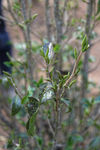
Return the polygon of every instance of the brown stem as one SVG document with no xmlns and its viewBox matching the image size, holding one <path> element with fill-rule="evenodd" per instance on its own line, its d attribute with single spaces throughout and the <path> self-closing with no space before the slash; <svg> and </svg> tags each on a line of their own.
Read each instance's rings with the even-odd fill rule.
<svg viewBox="0 0 100 150">
<path fill-rule="evenodd" d="M 61 44 L 62 32 L 62 19 L 60 14 L 60 10 L 59 5 L 60 7 L 60 1 L 58 0 L 54 0 L 54 14 L 55 18 L 56 30 L 56 42 L 57 44 Z M 55 55 L 55 60 L 59 61 L 58 62 L 57 64 L 56 62 L 55 69 L 56 70 L 60 70 L 62 67 L 62 51 L 61 49 L 59 53 Z"/>
<path fill-rule="evenodd" d="M 82 95 L 81 95 L 83 99 L 86 95 L 86 90 L 87 92 L 86 88 L 87 89 L 88 78 L 88 74 L 89 62 L 88 61 L 90 53 L 90 47 L 87 52 L 86 50 L 86 52 L 84 57 L 83 66 L 82 72 L 83 70 L 82 79 Z M 86 21 L 85 32 L 87 36 L 89 46 L 91 42 L 90 36 L 91 34 L 91 24 L 93 9 L 93 5 L 94 1 L 93 3 L 94 0 L 89 0 L 87 8 L 87 16 Z"/>
<path fill-rule="evenodd" d="M 21 91 L 19 91 L 17 86 L 15 82 L 13 77 L 12 76 L 7 78 L 11 81 L 12 85 L 13 86 L 16 93 L 20 98 L 21 100 L 23 97 L 22 93 L 19 92 Z"/>
<path fill-rule="evenodd" d="M 45 11 L 46 21 L 47 35 L 48 40 L 50 43 L 52 39 L 51 34 L 51 21 L 50 8 L 50 3 L 49 5 L 50 1 L 49 0 L 45 0 Z"/>
<path fill-rule="evenodd" d="M 30 84 L 32 85 L 33 77 L 33 67 L 32 52 L 32 48 L 30 34 L 30 24 L 26 24 L 26 33 L 24 30 L 25 36 L 25 41 L 27 44 L 27 49 L 26 47 L 27 53 L 27 59 L 29 71 Z M 25 3 L 26 4 L 25 0 L 21 0 L 22 10 L 22 12 L 24 20 L 25 21 L 29 18 L 31 14 L 30 9 L 29 12 L 29 16 L 27 16 L 26 7 Z"/>
<path fill-rule="evenodd" d="M 81 50 L 77 59 L 73 68 L 72 74 L 71 75 L 67 81 L 66 82 L 64 86 L 64 87 L 67 86 L 68 86 L 68 85 L 75 75 L 77 67 L 83 53 Z"/>
</svg>

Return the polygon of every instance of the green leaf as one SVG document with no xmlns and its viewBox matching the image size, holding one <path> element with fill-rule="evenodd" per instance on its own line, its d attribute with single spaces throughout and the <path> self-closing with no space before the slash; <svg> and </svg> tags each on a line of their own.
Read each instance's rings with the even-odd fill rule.
<svg viewBox="0 0 100 150">
<path fill-rule="evenodd" d="M 7 72 L 3 71 L 3 72 L 6 76 L 11 77 L 11 76 L 12 75 Z"/>
<path fill-rule="evenodd" d="M 37 83 L 37 87 L 41 87 L 40 86 L 43 82 L 43 77 L 41 77 L 39 81 Z"/>
<path fill-rule="evenodd" d="M 78 20 L 76 18 L 72 18 L 70 25 L 73 26 L 77 23 Z"/>
<path fill-rule="evenodd" d="M 71 133 L 73 134 L 70 134 L 67 141 L 67 146 L 68 144 L 69 148 L 68 150 L 71 149 L 69 150 L 73 150 L 73 146 L 78 143 L 83 142 L 84 139 L 83 138 L 81 135 L 75 133 Z M 66 148 L 66 150 L 67 150 L 67 149 Z"/>
<path fill-rule="evenodd" d="M 24 24 L 25 23 L 26 24 L 30 23 L 35 20 L 35 18 L 39 15 L 35 14 L 29 19 L 25 20 Z"/>
<path fill-rule="evenodd" d="M 60 51 L 61 46 L 59 44 L 55 44 L 57 45 L 54 45 L 54 52 L 56 53 Z"/>
<path fill-rule="evenodd" d="M 28 94 L 24 96 L 21 101 L 21 104 L 26 104 L 28 100 Z"/>
<path fill-rule="evenodd" d="M 49 44 L 51 43 L 45 43 L 43 46 L 43 52 L 42 53 L 44 53 L 44 57 L 43 54 L 42 55 L 44 58 L 47 64 L 51 63 L 50 62 L 49 55 Z"/>
<path fill-rule="evenodd" d="M 41 52 L 40 53 L 42 57 L 46 57 L 45 56 L 43 49 L 39 51 Z"/>
<path fill-rule="evenodd" d="M 20 11 L 21 7 L 20 9 L 20 3 L 19 2 L 15 2 L 12 7 L 14 11 L 18 11 L 16 12 Z"/>
<path fill-rule="evenodd" d="M 87 36 L 85 35 L 82 41 L 82 52 L 85 52 L 89 47 L 88 43 Z"/>
<path fill-rule="evenodd" d="M 13 140 L 12 139 L 8 139 L 7 144 L 7 149 L 11 148 L 12 149 L 14 145 Z"/>
<path fill-rule="evenodd" d="M 63 79 L 63 75 L 59 72 L 61 71 L 56 70 L 56 71 L 58 75 L 58 77 L 60 80 Z"/>
<path fill-rule="evenodd" d="M 81 68 L 83 64 L 82 60 L 80 60 L 78 64 L 78 68 Z"/>
<path fill-rule="evenodd" d="M 35 131 L 35 122 L 37 114 L 38 113 L 34 113 L 29 119 L 27 123 L 26 122 L 26 127 L 28 135 L 33 136 Z"/>
<path fill-rule="evenodd" d="M 23 29 L 26 30 L 26 28 L 25 24 L 19 23 L 18 26 Z"/>
<path fill-rule="evenodd" d="M 68 79 L 70 76 L 70 72 L 68 72 L 68 74 L 63 76 L 63 79 Z"/>
<path fill-rule="evenodd" d="M 43 139 L 39 136 L 35 136 L 36 140 L 37 140 L 39 145 L 41 146 L 43 143 Z"/>
<path fill-rule="evenodd" d="M 86 45 L 82 48 L 82 52 L 84 52 L 90 47 Z"/>
<path fill-rule="evenodd" d="M 46 86 L 47 86 L 47 82 L 45 82 L 41 84 L 39 88 L 39 99 L 41 99 L 45 90 Z"/>
<path fill-rule="evenodd" d="M 38 15 L 39 14 L 35 14 L 32 16 L 32 20 L 35 20 Z"/>
<path fill-rule="evenodd" d="M 12 116 L 16 115 L 20 110 L 22 105 L 21 106 L 21 102 L 18 96 L 17 96 L 13 98 L 12 105 L 12 113 L 11 111 Z"/>
<path fill-rule="evenodd" d="M 77 80 L 75 80 L 71 81 L 71 83 L 69 85 L 70 88 L 74 83 L 76 83 Z"/>
<path fill-rule="evenodd" d="M 44 90 L 42 94 L 41 95 L 41 102 L 46 102 L 46 101 L 54 99 L 54 93 L 52 85 L 49 81 L 47 84 L 47 85 Z"/>
<path fill-rule="evenodd" d="M 28 86 L 28 91 L 27 89 L 28 93 L 28 97 L 34 96 L 33 95 L 33 94 L 36 90 L 36 88 L 34 87 Z"/>
<path fill-rule="evenodd" d="M 53 66 L 50 72 L 49 72 L 51 80 L 53 80 L 53 76 L 54 68 Z"/>
<path fill-rule="evenodd" d="M 85 35 L 82 41 L 82 47 L 84 47 L 86 45 L 87 37 L 86 35 Z"/>
<path fill-rule="evenodd" d="M 48 58 L 49 48 L 48 48 L 46 52 L 45 57 Z"/>
<path fill-rule="evenodd" d="M 8 82 L 12 87 L 12 83 L 11 78 L 7 77 Z"/>
<path fill-rule="evenodd" d="M 64 86 L 65 82 L 66 84 L 66 80 L 70 77 L 70 72 L 67 72 L 69 73 L 65 73 L 67 74 L 63 76 L 61 73 L 61 77 L 58 78 L 60 79 L 59 84 L 60 88 L 62 88 L 62 86 Z"/>
<path fill-rule="evenodd" d="M 28 112 L 29 116 L 31 116 L 36 112 L 37 112 L 39 106 L 39 102 L 36 98 L 32 97 L 28 97 L 29 101 L 26 106 L 26 108 Z"/>
<path fill-rule="evenodd" d="M 78 67 L 75 73 L 75 76 L 77 76 L 80 71 L 80 67 Z"/>
</svg>

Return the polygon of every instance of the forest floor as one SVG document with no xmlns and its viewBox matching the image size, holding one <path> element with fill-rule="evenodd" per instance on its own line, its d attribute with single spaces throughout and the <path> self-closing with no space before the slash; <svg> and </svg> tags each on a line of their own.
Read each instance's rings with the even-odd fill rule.
<svg viewBox="0 0 100 150">
<path fill-rule="evenodd" d="M 91 55 L 95 57 L 95 62 L 90 65 L 91 68 L 96 68 L 91 72 L 90 72 L 89 76 L 89 80 L 90 80 L 96 83 L 97 86 L 97 88 L 96 88 L 92 88 L 92 90 L 91 95 L 95 96 L 96 95 L 99 93 L 100 93 L 100 88 L 99 89 L 98 87 L 100 87 L 100 45 L 100 41 L 99 41 L 94 44 L 94 45 L 91 49 Z M 45 16 L 44 4 L 42 3 L 38 3 L 33 6 L 33 9 L 35 13 L 38 13 L 38 16 L 35 22 L 34 21 L 33 30 L 37 33 L 39 33 L 42 37 L 44 36 L 46 31 L 45 21 L 44 14 Z M 13 42 L 13 43 L 20 42 L 23 38 L 23 37 L 20 31 L 17 27 L 13 27 L 8 24 L 7 28 Z M 2 123 L 0 120 L 0 150 L 5 150 L 5 149 L 1 147 L 7 142 L 7 138 L 9 134 L 9 132 L 7 132 L 7 128 L 2 126 L 4 125 Z M 86 8 L 85 3 L 84 5 L 81 1 L 77 12 L 78 17 L 82 18 L 84 13 L 85 15 L 86 11 Z M 100 23 L 95 27 L 95 30 L 98 34 L 100 38 Z M 38 39 L 35 35 L 33 40 L 38 41 Z M 6 117 L 6 115 L 4 112 L 4 116 Z M 13 53 L 15 53 L 14 51 Z"/>
</svg>

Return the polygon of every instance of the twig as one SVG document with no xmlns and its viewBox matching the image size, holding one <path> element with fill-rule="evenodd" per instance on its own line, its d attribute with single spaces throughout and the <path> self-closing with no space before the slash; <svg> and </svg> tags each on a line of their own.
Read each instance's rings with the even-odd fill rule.
<svg viewBox="0 0 100 150">
<path fill-rule="evenodd" d="M 10 2 L 11 1 L 7 0 L 8 7 L 8 11 L 9 11 L 12 17 L 16 23 L 17 25 L 19 21 L 18 20 L 17 15 L 14 14 L 16 13 L 13 13 Z"/>
<path fill-rule="evenodd" d="M 83 99 L 86 95 L 86 90 L 88 79 L 88 70 L 89 66 L 88 68 L 89 64 L 88 59 L 89 59 L 90 51 L 90 47 L 87 52 L 86 50 L 86 52 L 84 57 L 83 66 L 82 72 L 83 70 L 82 79 L 82 83 L 81 88 L 82 86 L 81 90 L 82 88 L 81 96 Z M 87 15 L 85 29 L 85 33 L 87 37 L 88 41 L 88 44 L 91 45 L 91 37 L 90 39 L 91 30 L 93 30 L 93 28 L 91 28 L 92 15 L 93 11 L 93 6 L 94 0 L 89 0 L 89 2 L 87 8 Z M 80 110 L 82 114 L 82 110 L 80 108 Z"/>
<path fill-rule="evenodd" d="M 63 22 L 60 12 L 60 7 L 59 9 L 60 3 L 60 1 L 58 0 L 54 0 L 54 14 L 55 18 L 56 30 L 56 42 L 57 44 L 61 44 L 62 32 L 62 28 Z M 55 70 L 60 70 L 62 67 L 62 50 L 61 48 L 59 53 L 55 55 L 55 59 L 59 62 L 55 64 Z M 56 77 L 56 71 L 54 73 L 55 75 L 55 79 Z"/>
<path fill-rule="evenodd" d="M 31 30 L 31 34 L 32 34 L 39 39 L 42 44 L 43 40 L 42 42 L 42 36 L 37 33 L 38 32 L 32 31 Z"/>
<path fill-rule="evenodd" d="M 20 98 L 21 100 L 23 97 L 23 96 L 19 91 L 13 77 L 11 76 L 12 77 L 8 77 L 8 78 L 11 82 L 13 86 L 16 93 Z"/>
<path fill-rule="evenodd" d="M 73 70 L 71 75 L 64 85 L 64 87 L 68 86 L 68 85 L 75 75 L 78 64 L 83 53 L 81 50 L 77 59 L 73 68 Z"/>
<path fill-rule="evenodd" d="M 60 4 L 59 5 L 59 0 L 54 0 L 54 13 L 56 26 L 57 34 L 57 43 L 59 44 L 61 40 L 62 36 L 62 20 L 61 19 L 59 6 Z"/>
<path fill-rule="evenodd" d="M 45 11 L 46 21 L 47 35 L 48 40 L 50 43 L 52 39 L 51 38 L 51 18 L 50 11 L 49 0 L 45 0 Z"/>
<path fill-rule="evenodd" d="M 31 53 L 32 49 L 30 35 L 30 28 L 29 24 L 26 24 L 26 30 L 23 29 L 20 25 L 19 20 L 17 16 L 13 11 L 11 7 L 11 5 L 10 0 L 7 0 L 8 7 L 8 11 L 9 11 L 16 24 L 17 25 L 18 25 L 22 32 L 26 43 L 27 43 L 27 55 L 28 59 L 27 57 L 29 72 L 30 82 L 32 85 L 33 77 L 33 68 L 32 63 L 33 65 L 32 61 L 33 63 L 32 58 L 32 51 Z M 21 0 L 22 8 L 22 12 L 24 20 L 25 23 L 26 19 L 27 21 L 29 16 L 30 18 L 31 12 L 30 14 L 31 10 L 30 8 L 29 11 L 29 15 L 27 18 L 26 2 L 25 0 Z"/>
<path fill-rule="evenodd" d="M 32 48 L 30 36 L 30 24 L 26 24 L 26 31 L 24 31 L 25 38 L 25 42 L 26 42 L 28 46 L 27 47 L 27 58 L 29 70 L 30 82 L 31 86 L 32 85 L 33 77 L 33 68 L 32 63 L 33 65 L 32 56 Z M 30 15 L 31 12 L 29 12 L 29 16 L 27 16 L 26 5 L 24 4 L 26 4 L 25 0 L 21 0 L 22 9 L 22 13 L 24 18 L 24 21 L 26 21 Z"/>
<path fill-rule="evenodd" d="M 63 50 L 66 44 L 68 45 L 69 43 L 69 45 L 76 40 L 77 40 L 76 37 L 72 37 L 72 38 L 64 40 L 61 45 L 61 47 Z"/>
<path fill-rule="evenodd" d="M 25 88 L 25 96 L 27 93 L 27 76 L 26 65 L 24 65 L 24 70 L 25 76 L 24 76 Z"/>
<path fill-rule="evenodd" d="M 47 118 L 47 120 L 48 124 L 53 136 L 55 136 L 55 134 L 51 124 L 49 118 Z"/>
<path fill-rule="evenodd" d="M 64 14 L 66 10 L 66 5 L 67 7 L 68 0 L 65 0 L 64 3 L 62 16 L 64 17 Z"/>
<path fill-rule="evenodd" d="M 0 16 L 0 19 L 4 19 L 2 20 L 9 22 L 11 25 L 16 24 L 14 22 L 7 18 L 2 16 Z"/>
</svg>

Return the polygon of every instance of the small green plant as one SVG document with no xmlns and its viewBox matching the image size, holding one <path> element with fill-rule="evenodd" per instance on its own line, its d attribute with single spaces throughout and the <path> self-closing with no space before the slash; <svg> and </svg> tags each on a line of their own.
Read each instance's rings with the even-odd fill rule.
<svg viewBox="0 0 100 150">
<path fill-rule="evenodd" d="M 36 142 L 33 147 L 37 147 L 41 150 L 44 145 L 46 147 L 43 149 L 57 149 L 57 147 L 61 146 L 62 148 L 67 149 L 67 148 L 71 149 L 75 147 L 84 141 L 83 137 L 77 130 L 76 133 L 72 133 L 72 131 L 68 132 L 67 136 L 63 135 L 70 121 L 68 123 L 69 117 L 73 110 L 73 102 L 65 96 L 66 89 L 67 90 L 71 90 L 72 85 L 76 83 L 76 81 L 75 77 L 77 76 L 80 69 L 80 60 L 82 55 L 88 48 L 88 44 L 86 36 L 84 36 L 82 42 L 82 48 L 78 54 L 77 50 L 75 48 L 74 53 L 75 63 L 72 71 L 65 75 L 62 75 L 57 69 L 56 72 L 57 75 L 55 80 L 54 69 L 53 64 L 55 63 L 53 58 L 55 54 L 53 48 L 52 44 L 50 43 L 45 44 L 40 52 L 41 55 L 44 59 L 46 65 L 46 69 L 45 70 L 47 74 L 47 77 L 44 82 L 41 78 L 38 82 L 34 82 L 35 84 L 35 89 L 31 89 L 34 87 L 29 88 L 26 95 L 21 95 L 18 90 L 16 86 L 16 84 L 13 78 L 13 75 L 7 74 L 9 73 L 4 72 L 9 82 L 14 88 L 17 95 L 17 96 L 12 102 L 12 116 L 16 115 L 24 108 L 25 111 L 28 116 L 28 119 L 26 123 L 24 123 L 26 127 L 26 131 L 28 135 L 29 136 L 33 137 Z M 88 106 L 84 108 L 84 117 L 81 121 L 80 119 L 79 125 L 77 125 L 80 131 L 84 129 L 81 129 L 81 125 L 83 124 L 84 118 L 86 121 L 86 119 L 89 114 L 92 107 L 93 101 L 89 102 L 87 101 Z M 47 132 L 45 127 L 41 128 L 44 119 L 44 123 L 48 123 L 48 130 Z M 60 143 L 58 138 L 57 138 L 60 133 L 62 135 L 61 136 L 65 138 L 63 141 L 61 137 L 61 141 Z M 38 121 L 39 123 L 40 133 L 37 133 L 37 127 L 36 125 Z M 11 147 L 15 146 L 12 141 L 8 141 L 8 142 Z M 45 140 L 46 133 L 49 137 L 51 135 L 47 141 L 46 141 Z M 18 144 L 19 149 L 20 149 L 20 145 L 22 144 Z M 47 147 L 46 142 L 49 143 Z M 41 116 L 41 119 L 39 119 L 39 116 Z"/>
</svg>

